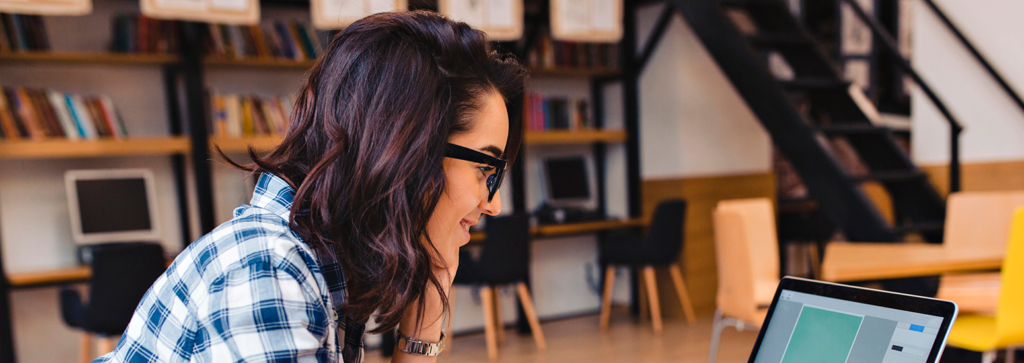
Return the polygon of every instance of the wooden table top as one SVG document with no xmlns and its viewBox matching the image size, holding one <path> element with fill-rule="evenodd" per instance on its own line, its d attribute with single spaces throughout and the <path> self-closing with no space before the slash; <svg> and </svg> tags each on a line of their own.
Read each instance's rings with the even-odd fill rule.
<svg viewBox="0 0 1024 363">
<path fill-rule="evenodd" d="M 1005 251 L 971 250 L 952 250 L 941 245 L 927 244 L 867 243 L 833 242 L 828 244 L 822 264 L 822 279 L 829 281 L 857 281 L 935 275 L 952 272 L 997 269 L 1002 266 Z"/>
<path fill-rule="evenodd" d="M 633 219 L 624 219 L 620 220 L 616 219 L 576 223 L 554 224 L 540 225 L 531 227 L 531 236 L 536 237 L 547 237 L 574 234 L 626 228 L 641 227 L 645 226 L 647 222 L 641 218 L 635 218 Z M 486 237 L 485 232 L 473 232 L 471 235 L 471 242 L 478 242 L 483 241 Z"/>
</svg>

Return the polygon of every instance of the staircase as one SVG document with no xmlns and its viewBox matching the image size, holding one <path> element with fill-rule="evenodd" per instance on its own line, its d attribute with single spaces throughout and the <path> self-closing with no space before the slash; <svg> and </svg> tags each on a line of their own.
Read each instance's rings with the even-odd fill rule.
<svg viewBox="0 0 1024 363">
<path fill-rule="evenodd" d="M 784 0 L 668 0 L 668 4 L 681 14 L 771 136 L 773 142 L 794 167 L 808 189 L 809 196 L 850 241 L 879 242 L 900 242 L 906 233 L 918 233 L 930 242 L 941 242 L 945 208 L 943 199 L 897 143 L 890 130 L 872 123 L 872 107 L 855 86 L 843 80 L 837 68 L 823 53 L 812 36 L 791 13 Z M 864 182 L 877 182 L 887 190 L 892 200 L 896 224 L 889 223 L 860 187 Z M 868 171 L 852 171 L 845 168 L 833 152 L 830 140 L 845 139 Z M 778 79 L 768 68 L 768 53 L 778 53 L 791 70 L 791 79 Z M 747 23 L 734 20 L 748 18 Z"/>
</svg>

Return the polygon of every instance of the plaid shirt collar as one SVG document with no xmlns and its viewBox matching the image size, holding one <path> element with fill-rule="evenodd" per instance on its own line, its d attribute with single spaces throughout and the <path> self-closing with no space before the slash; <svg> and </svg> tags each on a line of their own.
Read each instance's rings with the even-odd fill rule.
<svg viewBox="0 0 1024 363">
<path fill-rule="evenodd" d="M 285 180 L 270 173 L 262 173 L 258 180 L 250 204 L 255 207 L 263 208 L 279 216 L 286 221 L 291 222 L 290 215 L 294 200 L 295 191 Z M 314 252 L 314 257 L 318 260 L 333 303 L 333 309 L 341 315 L 341 308 L 346 299 L 346 289 L 344 272 L 334 255 L 330 254 L 322 256 Z"/>
</svg>

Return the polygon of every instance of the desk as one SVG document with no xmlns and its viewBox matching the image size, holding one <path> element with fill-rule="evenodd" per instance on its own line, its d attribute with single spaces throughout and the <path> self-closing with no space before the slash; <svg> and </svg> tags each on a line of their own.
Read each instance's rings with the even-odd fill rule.
<svg viewBox="0 0 1024 363">
<path fill-rule="evenodd" d="M 648 223 L 644 219 L 638 218 L 633 219 L 613 220 L 607 220 L 577 223 L 551 224 L 540 225 L 531 227 L 530 234 L 534 237 L 545 237 L 583 233 L 626 228 L 643 227 Z M 472 232 L 470 242 L 482 242 L 486 237 L 485 232 Z"/>
<path fill-rule="evenodd" d="M 92 272 L 90 266 L 76 266 L 58 269 L 33 271 L 11 273 L 5 274 L 12 289 L 36 287 L 58 285 L 72 283 L 87 282 L 92 276 Z M 167 260 L 165 267 L 169 267 L 173 260 Z"/>
<path fill-rule="evenodd" d="M 822 265 L 822 280 L 838 282 L 872 280 L 934 275 L 953 272 L 977 270 L 1000 269 L 1006 251 L 990 251 L 981 249 L 969 250 L 953 250 L 940 245 L 924 244 L 868 243 L 831 242 L 827 246 Z"/>
</svg>

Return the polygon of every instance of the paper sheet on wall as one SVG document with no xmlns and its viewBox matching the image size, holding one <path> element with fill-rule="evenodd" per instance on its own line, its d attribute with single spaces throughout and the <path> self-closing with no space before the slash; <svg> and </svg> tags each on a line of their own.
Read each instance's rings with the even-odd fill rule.
<svg viewBox="0 0 1024 363">
<path fill-rule="evenodd" d="M 623 0 L 551 0 L 551 12 L 552 35 L 554 39 L 572 41 L 609 42 L 619 41 L 622 35 L 622 14 Z"/>
<path fill-rule="evenodd" d="M 37 15 L 85 15 L 91 13 L 92 9 L 92 0 L 0 0 L 0 12 Z"/>
<path fill-rule="evenodd" d="M 490 40 L 517 40 L 522 37 L 523 21 L 523 0 L 440 0 L 439 7 L 442 14 L 454 20 L 465 22 L 474 28 L 484 31 Z"/>
<path fill-rule="evenodd" d="M 356 21 L 370 15 L 382 12 L 400 11 L 408 9 L 407 0 L 310 0 L 312 20 L 314 27 L 321 29 L 338 29 L 343 28 Z"/>
<path fill-rule="evenodd" d="M 153 18 L 193 21 L 229 24 L 257 24 L 259 20 L 259 5 L 258 0 L 140 0 L 140 6 L 143 14 Z"/>
</svg>

